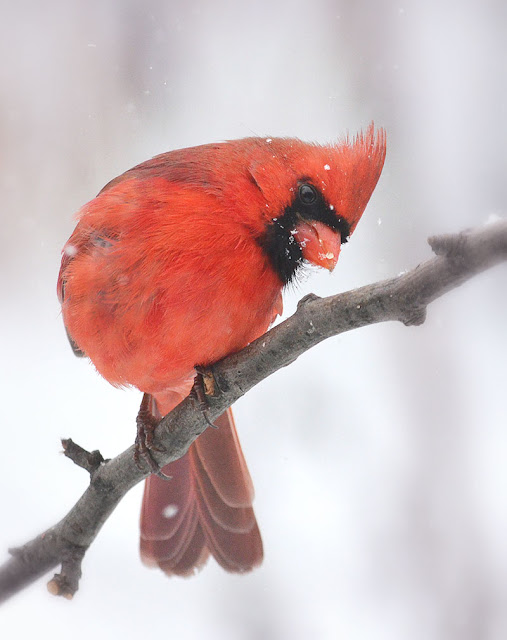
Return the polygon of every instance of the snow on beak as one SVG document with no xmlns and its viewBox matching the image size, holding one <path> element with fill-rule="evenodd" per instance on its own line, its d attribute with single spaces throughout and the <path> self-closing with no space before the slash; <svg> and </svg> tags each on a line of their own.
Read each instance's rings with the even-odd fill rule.
<svg viewBox="0 0 507 640">
<path fill-rule="evenodd" d="M 324 268 L 330 271 L 334 269 L 338 260 L 341 246 L 341 235 L 339 231 L 333 229 L 319 221 L 299 221 L 295 229 L 292 233 L 294 237 L 301 247 L 303 256 L 308 261 L 313 264 Z"/>
</svg>

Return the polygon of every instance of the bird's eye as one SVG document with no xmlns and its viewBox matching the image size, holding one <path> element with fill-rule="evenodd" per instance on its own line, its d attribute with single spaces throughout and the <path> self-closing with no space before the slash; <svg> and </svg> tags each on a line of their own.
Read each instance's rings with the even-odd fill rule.
<svg viewBox="0 0 507 640">
<path fill-rule="evenodd" d="M 317 192 L 316 188 L 309 184 L 304 183 L 299 186 L 299 197 L 301 201 L 304 205 L 310 205 L 314 203 L 317 199 Z"/>
</svg>

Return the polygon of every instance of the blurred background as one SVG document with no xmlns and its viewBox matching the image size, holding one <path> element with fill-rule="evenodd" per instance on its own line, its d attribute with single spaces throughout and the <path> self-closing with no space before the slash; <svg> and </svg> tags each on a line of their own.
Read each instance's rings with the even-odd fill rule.
<svg viewBox="0 0 507 640">
<path fill-rule="evenodd" d="M 62 518 L 88 484 L 86 474 L 62 456 L 59 437 L 67 437 L 112 457 L 133 443 L 140 392 L 114 390 L 96 374 L 91 364 L 73 357 L 64 333 L 55 291 L 61 248 L 74 227 L 73 214 L 113 177 L 150 156 L 175 148 L 250 135 L 293 136 L 325 143 L 374 122 L 388 131 L 388 155 L 384 172 L 352 242 L 346 246 L 334 274 L 316 273 L 286 296 L 286 315 L 306 293 L 331 294 L 395 275 L 430 257 L 428 235 L 458 231 L 507 214 L 507 4 L 502 0 L 401 2 L 364 0 L 260 0 L 256 2 L 135 0 L 3 1 L 0 31 L 0 230 L 2 454 L 0 489 L 0 562 L 7 558 L 7 548 L 25 542 Z M 80 590 L 72 603 L 49 596 L 42 579 L 0 609 L 1 637 L 27 638 L 46 632 L 53 638 L 164 637 L 208 639 L 494 640 L 507 638 L 507 407 L 505 402 L 507 337 L 506 265 L 480 276 L 432 305 L 424 326 L 410 329 L 393 323 L 369 327 L 325 342 L 257 387 L 236 405 L 237 424 L 257 490 L 255 507 L 264 538 L 266 562 L 248 576 L 228 576 L 213 561 L 192 580 L 170 579 L 141 565 L 138 555 L 138 518 L 142 486 L 132 491 L 109 519 L 85 559 Z"/>
</svg>

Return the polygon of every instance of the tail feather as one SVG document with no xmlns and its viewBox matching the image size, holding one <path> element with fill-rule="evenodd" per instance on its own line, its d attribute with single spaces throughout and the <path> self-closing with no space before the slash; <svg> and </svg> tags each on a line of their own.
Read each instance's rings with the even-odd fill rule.
<svg viewBox="0 0 507 640">
<path fill-rule="evenodd" d="M 191 576 L 205 565 L 210 553 L 206 545 L 206 540 L 201 526 L 196 519 L 196 525 L 194 530 L 186 545 L 182 548 L 181 553 L 174 557 L 167 560 L 159 560 L 158 565 L 167 576 L 173 575 L 185 577 Z"/>
<path fill-rule="evenodd" d="M 193 537 L 199 521 L 199 518 L 196 506 L 192 503 L 187 510 L 179 528 L 175 530 L 171 537 L 154 540 L 148 540 L 141 537 L 141 556 L 144 563 L 154 567 L 161 561 L 176 565 L 187 550 L 188 544 Z"/>
<path fill-rule="evenodd" d="M 151 566 L 159 566 L 166 574 L 188 576 L 203 566 L 211 553 L 222 567 L 231 572 L 247 572 L 262 562 L 263 553 L 262 541 L 252 507 L 253 487 L 235 429 L 232 413 L 229 409 L 216 422 L 218 430 L 209 429 L 194 442 L 185 456 L 165 467 L 164 472 L 173 478 L 169 481 L 165 481 L 156 476 L 150 476 L 146 482 L 141 515 L 141 555 L 143 562 Z"/>
<path fill-rule="evenodd" d="M 222 500 L 212 483 L 203 465 L 196 447 L 189 451 L 194 468 L 199 491 L 199 502 L 203 502 L 203 511 L 207 512 L 213 519 L 217 525 L 228 531 L 236 533 L 247 533 L 252 529 L 255 523 L 255 516 L 252 507 L 231 507 Z"/>
<path fill-rule="evenodd" d="M 187 455 L 163 468 L 164 473 L 171 476 L 171 480 L 166 482 L 155 476 L 150 477 L 145 484 L 141 515 L 142 529 L 142 539 L 153 541 L 169 539 L 181 528 L 182 522 L 188 514 L 192 499 L 192 473 Z M 170 484 L 170 491 L 168 491 L 168 484 Z"/>
<path fill-rule="evenodd" d="M 221 500 L 226 504 L 232 507 L 248 507 L 252 505 L 254 497 L 254 487 L 240 445 L 231 408 L 215 419 L 216 430 L 208 429 L 195 441 L 195 448 L 206 472 Z"/>
<path fill-rule="evenodd" d="M 249 571 L 261 564 L 263 557 L 263 549 L 261 535 L 256 521 L 253 528 L 248 533 L 233 533 L 222 528 L 214 522 L 208 513 L 202 511 L 200 515 L 204 530 L 207 546 L 216 560 L 227 572 L 244 573 Z"/>
<path fill-rule="evenodd" d="M 192 575 L 201 568 L 206 562 L 210 553 L 206 545 L 205 537 L 201 525 L 198 523 L 191 538 L 183 553 L 176 559 L 168 561 L 162 561 L 158 563 L 159 567 L 168 575 L 178 575 L 183 577 L 187 577 Z"/>
</svg>

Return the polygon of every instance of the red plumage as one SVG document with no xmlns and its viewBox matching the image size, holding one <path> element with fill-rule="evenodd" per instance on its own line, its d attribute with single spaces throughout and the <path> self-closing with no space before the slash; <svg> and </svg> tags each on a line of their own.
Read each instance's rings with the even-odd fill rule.
<svg viewBox="0 0 507 640">
<path fill-rule="evenodd" d="M 298 140 L 251 138 L 170 152 L 143 163 L 110 182 L 97 197 L 81 209 L 77 227 L 64 248 L 58 286 L 66 330 L 77 349 L 91 359 L 99 372 L 114 385 L 132 385 L 152 396 L 152 412 L 157 418 L 166 414 L 191 391 L 196 365 L 208 365 L 241 348 L 264 333 L 282 308 L 281 291 L 305 259 L 331 270 L 337 261 L 341 242 L 353 231 L 379 178 L 385 155 L 385 136 L 370 127 L 365 135 L 328 147 L 304 143 Z M 171 483 L 152 476 L 147 480 L 141 520 L 141 552 L 146 563 L 159 565 L 165 572 L 186 575 L 204 563 L 210 551 L 228 571 L 247 571 L 262 560 L 262 543 L 252 507 L 253 489 L 230 410 L 219 419 L 220 429 L 206 431 L 192 446 L 184 458 L 168 466 Z"/>
</svg>

